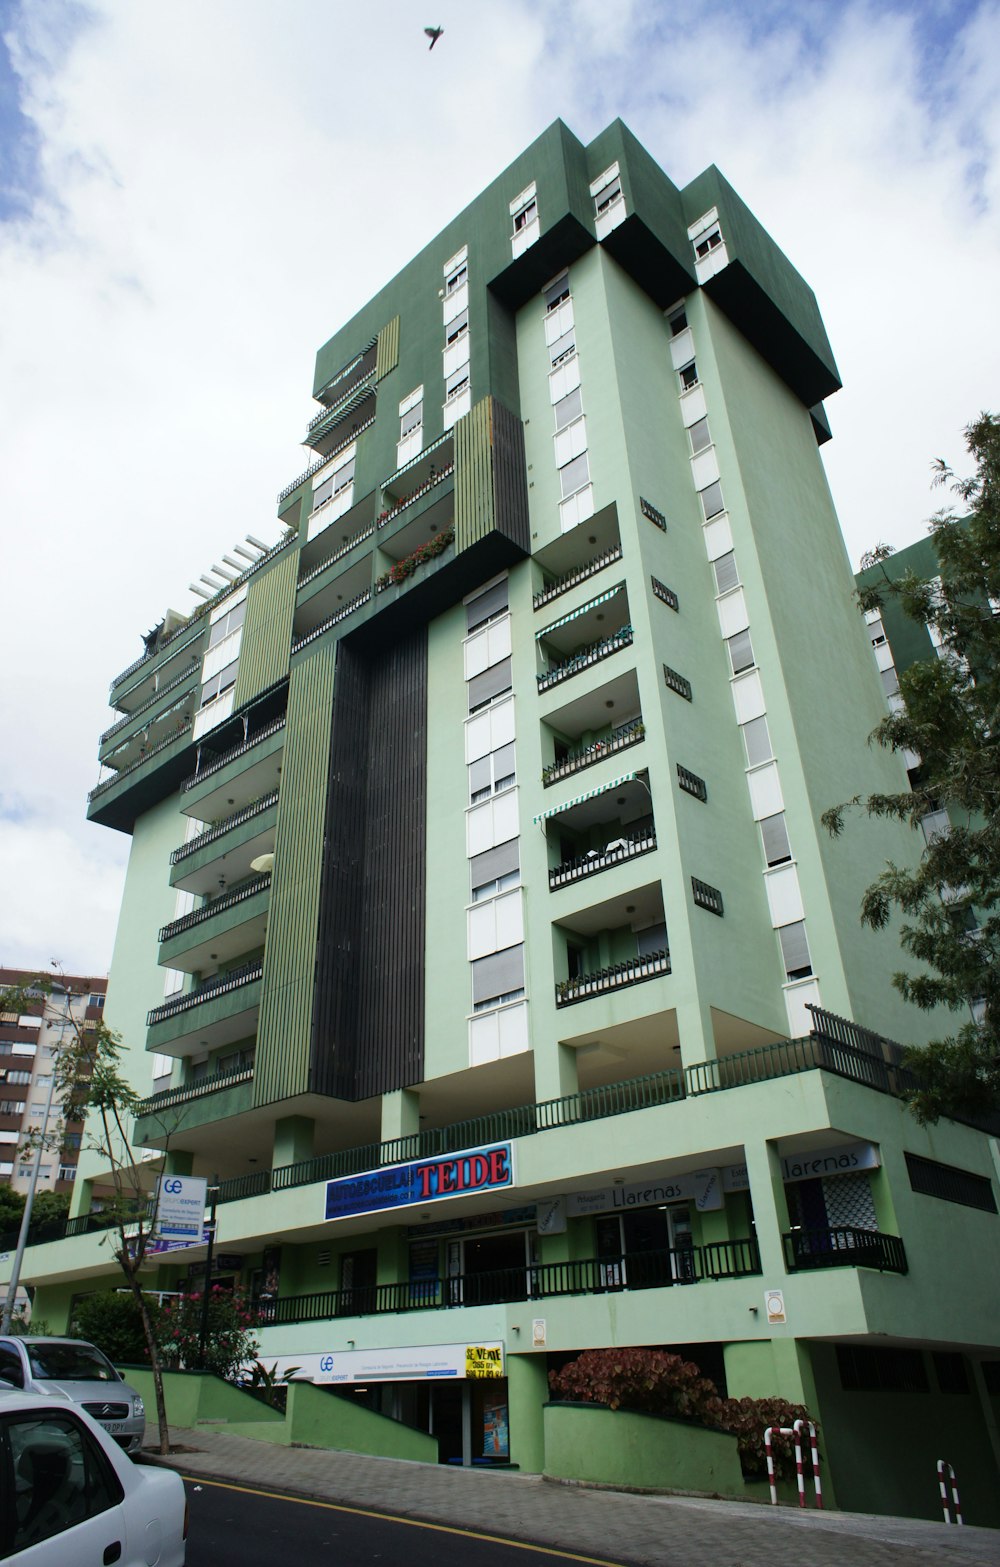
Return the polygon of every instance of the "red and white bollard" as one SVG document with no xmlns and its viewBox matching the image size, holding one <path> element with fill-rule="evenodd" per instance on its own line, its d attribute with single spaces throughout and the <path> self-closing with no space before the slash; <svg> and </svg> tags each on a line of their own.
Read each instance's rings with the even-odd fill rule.
<svg viewBox="0 0 1000 1567">
<path fill-rule="evenodd" d="M 769 1427 L 764 1432 L 764 1443 L 771 1503 L 778 1506 L 778 1500 L 775 1476 L 772 1439 L 774 1434 L 791 1436 L 794 1440 L 799 1508 L 806 1508 L 802 1448 L 802 1431 L 807 1428 L 810 1436 L 812 1466 L 817 1509 L 823 1508 L 816 1429 L 812 1423 L 798 1419 L 791 1428 Z"/>
<path fill-rule="evenodd" d="M 961 1526 L 964 1522 L 962 1515 L 956 1475 L 953 1466 L 945 1460 L 939 1459 L 936 1464 L 944 1521 L 947 1525 L 952 1523 L 950 1503 L 953 1503 L 955 1515 L 954 1522 Z"/>
</svg>

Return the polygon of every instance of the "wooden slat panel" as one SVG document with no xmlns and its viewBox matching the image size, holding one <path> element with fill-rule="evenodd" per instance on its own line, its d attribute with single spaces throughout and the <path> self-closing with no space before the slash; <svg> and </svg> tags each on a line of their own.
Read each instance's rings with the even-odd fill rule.
<svg viewBox="0 0 1000 1567">
<path fill-rule="evenodd" d="M 290 546 L 270 569 L 249 583 L 246 612 L 240 647 L 240 658 L 233 704 L 237 709 L 285 677 L 289 670 L 291 637 L 298 566 L 298 550 Z"/>
<path fill-rule="evenodd" d="M 400 317 L 396 316 L 378 333 L 376 355 L 376 379 L 380 380 L 397 366 L 399 357 Z"/>
<path fill-rule="evenodd" d="M 492 421 L 493 407 L 492 398 L 487 397 L 475 405 L 455 426 L 455 510 L 456 552 L 460 552 L 488 534 L 495 526 L 493 483 Z"/>
<path fill-rule="evenodd" d="M 334 646 L 320 646 L 315 655 L 296 664 L 290 678 L 286 735 L 278 811 L 254 1082 L 254 1103 L 259 1105 L 308 1090 L 309 1060 L 324 823 L 328 781 L 336 651 Z"/>
</svg>

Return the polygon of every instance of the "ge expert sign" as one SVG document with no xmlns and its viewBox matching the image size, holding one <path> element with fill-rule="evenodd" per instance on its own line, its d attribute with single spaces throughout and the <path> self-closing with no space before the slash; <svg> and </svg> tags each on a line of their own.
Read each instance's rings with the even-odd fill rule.
<svg viewBox="0 0 1000 1567">
<path fill-rule="evenodd" d="M 496 1192 L 514 1185 L 513 1145 L 507 1142 L 444 1156 L 392 1166 L 358 1175 L 331 1180 L 327 1183 L 325 1216 L 329 1220 L 361 1215 L 482 1192 Z"/>
</svg>

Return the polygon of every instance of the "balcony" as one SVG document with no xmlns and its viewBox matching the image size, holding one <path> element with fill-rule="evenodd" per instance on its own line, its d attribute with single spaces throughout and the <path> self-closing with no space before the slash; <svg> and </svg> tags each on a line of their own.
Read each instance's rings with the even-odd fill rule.
<svg viewBox="0 0 1000 1567">
<path fill-rule="evenodd" d="M 372 596 L 370 587 L 366 587 L 351 596 L 337 609 L 327 614 L 308 629 L 303 629 L 292 642 L 291 651 L 293 655 L 357 612 L 361 607 L 369 602 Z M 307 623 L 309 617 L 304 617 Z"/>
<path fill-rule="evenodd" d="M 213 756 L 206 745 L 203 750 L 203 765 L 181 784 L 181 809 L 185 814 L 209 821 L 230 811 L 239 811 L 254 801 L 278 788 L 286 717 L 282 714 L 266 723 L 243 741 Z"/>
<path fill-rule="evenodd" d="M 419 498 L 452 474 L 454 470 L 454 432 L 449 430 L 429 444 L 382 482 L 381 488 L 387 504 L 379 520 L 380 526 L 391 520 L 393 515 Z"/>
<path fill-rule="evenodd" d="M 620 1255 L 502 1269 L 442 1278 L 422 1279 L 283 1297 L 269 1304 L 261 1317 L 261 1325 L 286 1325 L 344 1317 L 448 1309 L 516 1302 L 698 1284 L 705 1280 L 738 1279 L 761 1274 L 757 1245 L 751 1237 L 707 1245 L 628 1253 Z"/>
<path fill-rule="evenodd" d="M 303 443 L 326 457 L 356 438 L 373 420 L 376 389 L 374 382 L 375 367 L 373 358 L 370 368 L 361 375 L 349 390 L 328 408 L 322 409 L 310 422 Z"/>
<path fill-rule="evenodd" d="M 300 474 L 280 491 L 277 498 L 277 504 L 280 509 L 284 502 L 302 485 L 312 478 L 341 449 L 347 446 L 375 422 L 374 412 L 369 418 L 354 428 L 351 435 L 327 453 L 319 456 Z M 317 421 L 323 417 L 322 413 L 316 416 Z"/>
<path fill-rule="evenodd" d="M 232 813 L 171 852 L 171 885 L 204 897 L 217 890 L 221 861 L 225 861 L 225 870 L 230 883 L 240 883 L 251 875 L 251 860 L 273 849 L 278 797 L 276 788 Z"/>
<path fill-rule="evenodd" d="M 848 1267 L 863 1267 L 905 1275 L 908 1268 L 903 1242 L 896 1236 L 857 1227 L 841 1226 L 817 1228 L 795 1229 L 782 1235 L 786 1266 L 790 1272 Z"/>
<path fill-rule="evenodd" d="M 537 675 L 538 690 L 540 694 L 584 671 L 632 644 L 633 630 L 630 624 L 625 624 L 611 635 L 593 643 L 583 646 L 563 662 L 551 664 L 546 671 Z"/>
<path fill-rule="evenodd" d="M 616 727 L 609 728 L 605 735 L 574 751 L 570 751 L 560 758 L 543 768 L 542 779 L 544 787 L 548 787 L 564 778 L 568 777 L 640 742 L 645 737 L 645 726 L 640 718 L 634 718 Z"/>
<path fill-rule="evenodd" d="M 142 655 L 113 679 L 110 688 L 111 705 L 121 711 L 131 715 L 139 705 L 155 692 L 157 680 L 168 664 L 187 650 L 190 659 L 197 661 L 200 657 L 200 644 L 207 628 L 207 621 L 197 616 L 195 625 L 187 622 Z M 199 649 L 192 653 L 191 648 L 198 643 Z"/>
<path fill-rule="evenodd" d="M 175 1123 L 187 1133 L 230 1117 L 243 1114 L 252 1108 L 253 1065 L 244 1065 L 237 1068 L 212 1073 L 192 1082 L 154 1094 L 139 1104 L 136 1111 L 135 1144 L 145 1146 L 155 1146 L 173 1133 Z"/>
<path fill-rule="evenodd" d="M 160 742 L 174 737 L 184 726 L 192 723 L 198 704 L 200 685 L 200 670 L 190 667 L 172 686 L 163 690 L 135 714 L 113 727 L 118 732 L 111 739 L 102 741 L 98 752 L 101 765 L 121 773 L 150 753 Z"/>
<path fill-rule="evenodd" d="M 548 875 L 550 890 L 554 890 L 642 856 L 657 849 L 655 830 L 650 827 L 635 835 L 625 835 L 609 844 L 604 850 L 591 850 L 579 857 L 565 861 L 557 866 L 550 868 Z"/>
<path fill-rule="evenodd" d="M 556 983 L 556 1005 L 560 1008 L 671 973 L 669 952 L 665 949 L 626 960 L 592 972 L 580 974 Z"/>
<path fill-rule="evenodd" d="M 378 595 L 393 587 L 400 587 L 429 563 L 443 556 L 454 542 L 455 535 L 453 527 L 449 526 L 420 545 L 409 555 L 400 557 L 389 570 L 375 579 L 375 590 Z"/>
<path fill-rule="evenodd" d="M 334 531 L 328 539 L 326 530 L 310 544 L 304 545 L 300 554 L 302 573 L 297 581 L 299 592 L 348 555 L 361 544 L 372 537 L 375 530 L 373 522 L 369 521 L 352 532 L 348 529 Z"/>
<path fill-rule="evenodd" d="M 414 459 L 383 484 L 386 505 L 376 519 L 379 549 L 398 561 L 404 559 L 429 539 L 452 527 L 454 514 L 454 462 L 451 435 L 449 431 L 447 436 Z"/>
<path fill-rule="evenodd" d="M 160 684 L 156 690 L 149 696 L 104 731 L 100 737 L 100 743 L 102 747 L 115 737 L 124 733 L 130 725 L 137 722 L 141 716 L 158 706 L 165 697 L 187 684 L 194 682 L 198 674 L 197 667 L 190 666 L 173 675 L 167 683 Z"/>
<path fill-rule="evenodd" d="M 157 743 L 149 745 L 136 759 L 116 772 L 113 777 L 104 780 L 88 793 L 88 805 L 94 804 L 127 778 L 133 776 L 155 759 L 165 760 L 168 752 L 181 750 L 187 744 L 191 728 L 191 720 L 182 720 L 178 726 Z"/>
<path fill-rule="evenodd" d="M 561 575 L 547 580 L 545 587 L 533 596 L 533 607 L 535 611 L 540 609 L 574 587 L 595 575 L 609 565 L 622 558 L 622 547 L 619 539 Z"/>
<path fill-rule="evenodd" d="M 249 1037 L 255 1030 L 263 967 L 262 959 L 257 958 L 237 969 L 218 974 L 191 990 L 151 1010 L 147 1017 L 147 1050 L 175 1055 L 189 1055 L 202 1048 L 214 1049 Z"/>
<path fill-rule="evenodd" d="M 271 875 L 267 873 L 252 876 L 245 882 L 213 898 L 201 907 L 165 925 L 159 932 L 160 951 L 158 957 L 160 965 L 191 973 L 213 968 L 219 963 L 229 963 L 244 953 L 262 947 L 265 939 Z"/>
</svg>

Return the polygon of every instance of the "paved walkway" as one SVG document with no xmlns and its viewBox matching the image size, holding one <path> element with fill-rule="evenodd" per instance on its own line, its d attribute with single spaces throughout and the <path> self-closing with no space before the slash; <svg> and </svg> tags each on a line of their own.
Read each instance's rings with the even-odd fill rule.
<svg viewBox="0 0 1000 1567">
<path fill-rule="evenodd" d="M 190 1450 L 168 1460 L 184 1476 L 226 1481 L 550 1546 L 636 1567 L 787 1567 L 855 1567 L 1000 1567 L 1000 1531 L 862 1514 L 827 1513 L 680 1497 L 646 1496 L 556 1483 L 515 1472 L 457 1468 L 260 1442 L 215 1428 L 171 1429 L 171 1441 Z"/>
</svg>

